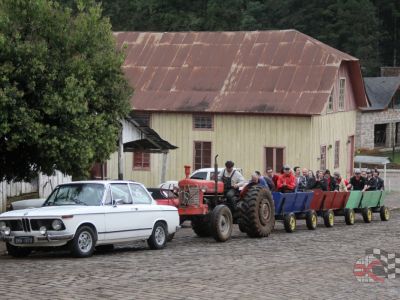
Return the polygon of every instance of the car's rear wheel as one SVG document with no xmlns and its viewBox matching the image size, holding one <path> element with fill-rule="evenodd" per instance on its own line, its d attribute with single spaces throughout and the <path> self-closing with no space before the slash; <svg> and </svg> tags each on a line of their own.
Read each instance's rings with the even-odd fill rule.
<svg viewBox="0 0 400 300">
<path fill-rule="evenodd" d="M 28 248 L 15 246 L 10 244 L 11 243 L 6 243 L 6 246 L 8 254 L 14 257 L 19 258 L 28 256 L 32 251 L 32 249 Z"/>
<path fill-rule="evenodd" d="M 148 240 L 147 240 L 149 247 L 153 250 L 158 250 L 164 248 L 166 244 L 168 236 L 168 232 L 165 223 L 161 222 L 157 222 L 154 227 L 153 230 L 152 234 Z"/>
<path fill-rule="evenodd" d="M 96 241 L 96 235 L 93 229 L 89 226 L 82 226 L 78 228 L 78 229 L 72 241 L 70 241 L 69 246 L 71 254 L 75 257 L 81 258 L 86 257 L 90 257 L 93 253 L 95 249 Z"/>
</svg>

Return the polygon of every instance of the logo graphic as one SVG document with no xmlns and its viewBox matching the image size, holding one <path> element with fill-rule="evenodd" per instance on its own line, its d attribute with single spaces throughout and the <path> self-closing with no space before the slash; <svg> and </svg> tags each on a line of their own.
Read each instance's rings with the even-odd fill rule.
<svg viewBox="0 0 400 300">
<path fill-rule="evenodd" d="M 367 249 L 365 253 L 365 257 L 359 258 L 355 264 L 353 269 L 353 273 L 359 282 L 366 283 L 371 283 L 375 282 L 382 283 L 384 282 L 385 278 L 391 279 L 400 278 L 400 253 L 389 253 L 383 250 L 379 249 Z"/>
</svg>

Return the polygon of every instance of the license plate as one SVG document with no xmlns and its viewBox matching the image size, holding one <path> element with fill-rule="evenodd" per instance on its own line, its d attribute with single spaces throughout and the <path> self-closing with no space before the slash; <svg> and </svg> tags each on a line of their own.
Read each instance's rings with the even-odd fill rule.
<svg viewBox="0 0 400 300">
<path fill-rule="evenodd" d="M 14 243 L 17 244 L 32 244 L 34 240 L 33 241 L 33 237 L 15 237 L 14 239 Z"/>
</svg>

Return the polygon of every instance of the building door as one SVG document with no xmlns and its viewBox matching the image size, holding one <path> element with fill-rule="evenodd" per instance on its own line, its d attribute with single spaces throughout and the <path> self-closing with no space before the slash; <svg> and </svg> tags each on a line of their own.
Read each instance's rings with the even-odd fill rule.
<svg viewBox="0 0 400 300">
<path fill-rule="evenodd" d="M 348 137 L 347 150 L 348 154 L 347 165 L 347 178 L 349 178 L 351 177 L 353 173 L 354 161 L 354 136 L 350 136 Z"/>
<path fill-rule="evenodd" d="M 326 170 L 326 149 L 327 149 L 326 145 L 322 145 L 320 148 L 320 170 Z"/>
<path fill-rule="evenodd" d="M 91 179 L 98 180 L 103 180 L 107 178 L 107 162 L 103 162 L 105 163 L 95 163 L 90 171 Z"/>
<path fill-rule="evenodd" d="M 375 124 L 374 127 L 374 147 L 385 147 L 386 143 L 386 139 L 387 125 L 389 124 Z"/>
<path fill-rule="evenodd" d="M 282 147 L 265 147 L 265 167 L 264 172 L 269 167 L 270 167 L 276 172 L 281 172 L 282 169 L 284 164 L 284 150 L 286 150 Z"/>
</svg>

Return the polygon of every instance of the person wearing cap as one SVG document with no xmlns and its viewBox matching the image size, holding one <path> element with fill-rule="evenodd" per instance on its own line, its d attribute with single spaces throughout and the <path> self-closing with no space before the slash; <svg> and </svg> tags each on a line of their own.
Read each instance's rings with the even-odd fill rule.
<svg viewBox="0 0 400 300">
<path fill-rule="evenodd" d="M 347 189 L 350 190 L 357 190 L 361 191 L 363 190 L 366 183 L 365 178 L 361 176 L 361 170 L 359 169 L 355 169 L 353 178 L 351 176 L 350 182 L 347 186 Z"/>
<path fill-rule="evenodd" d="M 335 171 L 334 174 L 334 178 L 336 182 L 336 189 L 334 190 L 342 192 L 346 192 L 348 191 L 347 187 L 347 183 L 346 183 L 345 179 L 342 178 L 340 173 L 337 171 Z"/>
<path fill-rule="evenodd" d="M 366 170 L 367 178 L 366 183 L 363 189 L 363 191 L 373 191 L 377 189 L 377 181 L 375 177 L 373 175 L 371 170 L 369 169 Z"/>
<path fill-rule="evenodd" d="M 239 187 L 246 185 L 246 182 L 242 174 L 233 168 L 234 166 L 234 162 L 232 161 L 227 161 L 225 164 L 225 168 L 219 175 L 219 180 L 221 180 L 224 184 L 224 192 L 225 196 L 227 199 L 228 205 L 233 206 L 234 206 L 234 197 L 238 195 L 239 193 Z"/>
<path fill-rule="evenodd" d="M 380 173 L 379 173 L 378 169 L 374 169 L 374 172 L 373 172 L 375 179 L 376 177 L 377 183 L 377 190 L 384 190 L 384 181 L 380 176 L 379 178 Z"/>
<path fill-rule="evenodd" d="M 283 174 L 280 175 L 277 182 L 277 189 L 279 192 L 286 193 L 290 193 L 295 191 L 296 185 L 296 179 L 288 165 L 284 165 L 283 170 Z"/>
</svg>

